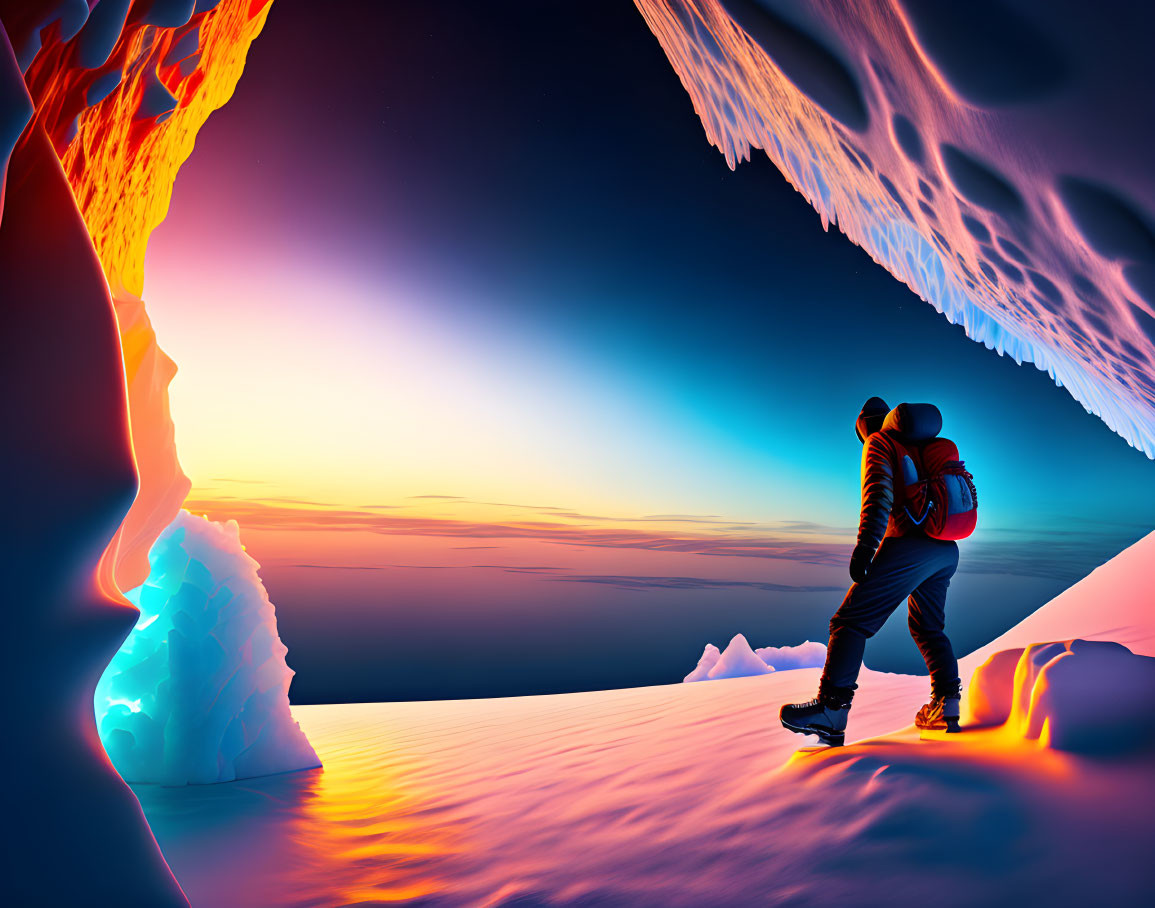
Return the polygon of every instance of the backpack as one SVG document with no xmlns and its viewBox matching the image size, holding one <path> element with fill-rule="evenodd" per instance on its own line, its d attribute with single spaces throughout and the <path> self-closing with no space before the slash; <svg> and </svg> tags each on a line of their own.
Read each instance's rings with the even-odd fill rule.
<svg viewBox="0 0 1155 908">
<path fill-rule="evenodd" d="M 916 446 L 901 445 L 900 466 L 903 486 L 902 503 L 906 519 L 929 537 L 942 540 L 956 540 L 966 538 L 974 532 L 977 522 L 977 493 L 972 474 L 966 470 L 955 444 L 949 439 L 934 437 Z"/>
</svg>

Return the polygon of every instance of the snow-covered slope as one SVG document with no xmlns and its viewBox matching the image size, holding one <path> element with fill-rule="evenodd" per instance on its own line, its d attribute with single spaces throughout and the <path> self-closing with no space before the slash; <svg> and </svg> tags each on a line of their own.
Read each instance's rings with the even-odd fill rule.
<svg viewBox="0 0 1155 908">
<path fill-rule="evenodd" d="M 1079 637 L 1090 640 L 1108 640 L 1122 644 L 1137 654 L 1155 656 L 1155 533 L 1150 533 L 1062 593 L 1042 608 L 988 644 L 959 661 L 964 681 L 976 667 L 997 651 L 1023 647 L 1042 641 L 1059 641 Z"/>
<path fill-rule="evenodd" d="M 1035 363 L 1132 444 L 1155 456 L 1155 174 L 1149 150 L 1155 137 L 1155 107 L 1149 99 L 1155 64 L 1149 49 L 1155 13 L 1147 3 L 1003 0 L 952 2 L 905 0 L 635 0 L 694 103 L 710 141 L 724 153 L 731 168 L 760 148 L 821 215 L 977 341 L 1016 359 Z"/>
<path fill-rule="evenodd" d="M 863 743 L 829 751 L 797 753 L 802 740 L 776 723 L 779 703 L 813 696 L 819 670 L 802 669 L 710 683 L 503 700 L 298 707 L 293 711 L 325 765 L 325 770 L 195 789 L 136 789 L 162 848 L 195 905 L 256 905 L 394 902 L 428 905 L 599 905 L 630 906 L 869 905 L 1136 904 L 1155 879 L 1147 853 L 1155 834 L 1155 771 L 1150 753 L 1081 756 L 995 729 L 924 741 L 906 729 L 926 694 L 925 679 L 865 671 L 851 720 L 851 737 Z M 1153 621 L 1131 569 L 1155 557 L 1155 533 L 1011 631 L 1006 645 L 1050 637 L 1082 603 L 1095 605 L 1085 621 L 1087 635 L 1149 640 Z"/>
</svg>

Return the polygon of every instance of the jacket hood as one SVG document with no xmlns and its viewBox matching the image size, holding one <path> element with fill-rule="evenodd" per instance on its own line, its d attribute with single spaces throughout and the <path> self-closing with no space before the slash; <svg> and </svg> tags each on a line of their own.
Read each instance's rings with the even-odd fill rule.
<svg viewBox="0 0 1155 908">
<path fill-rule="evenodd" d="M 942 429 L 942 414 L 935 405 L 926 403 L 903 403 L 889 412 L 882 423 L 882 429 L 895 432 L 906 440 L 914 442 L 926 441 L 939 435 Z"/>
<path fill-rule="evenodd" d="M 890 408 L 883 399 L 876 397 L 870 397 L 863 406 L 855 424 L 856 433 L 860 441 L 864 442 L 871 434 L 880 430 Z"/>
</svg>

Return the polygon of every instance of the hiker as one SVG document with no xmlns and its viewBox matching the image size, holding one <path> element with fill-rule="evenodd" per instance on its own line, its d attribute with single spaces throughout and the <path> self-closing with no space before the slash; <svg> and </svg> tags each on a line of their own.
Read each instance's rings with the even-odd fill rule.
<svg viewBox="0 0 1155 908">
<path fill-rule="evenodd" d="M 783 705 L 779 716 L 784 727 L 794 732 L 817 735 L 826 745 L 841 746 L 867 639 L 874 635 L 903 600 L 909 597 L 909 629 L 924 658 L 932 681 L 932 699 L 916 714 L 917 727 L 957 732 L 961 691 L 957 660 L 944 630 L 946 593 L 959 561 L 957 540 L 973 532 L 977 514 L 977 498 L 970 473 L 966 472 L 953 443 L 938 436 L 942 427 L 942 413 L 932 404 L 902 404 L 891 411 L 882 399 L 872 396 L 863 407 L 856 422 L 857 435 L 864 445 L 862 461 L 862 501 L 858 535 L 848 569 L 854 582 L 831 620 L 828 650 L 817 698 L 805 703 Z"/>
</svg>

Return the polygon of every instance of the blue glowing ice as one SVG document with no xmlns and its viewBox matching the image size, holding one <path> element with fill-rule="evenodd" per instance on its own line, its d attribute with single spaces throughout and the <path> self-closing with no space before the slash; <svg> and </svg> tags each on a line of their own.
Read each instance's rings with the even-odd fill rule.
<svg viewBox="0 0 1155 908">
<path fill-rule="evenodd" d="M 275 611 L 257 573 L 258 564 L 243 551 L 236 523 L 218 524 L 182 511 L 152 546 L 148 581 L 126 594 L 141 610 L 139 621 L 100 679 L 95 698 L 97 723 L 104 746 L 118 771 L 128 781 L 180 785 L 219 782 L 320 766 L 320 761 L 289 711 L 288 690 L 293 673 L 284 660 L 287 652 L 278 635 Z"/>
</svg>

